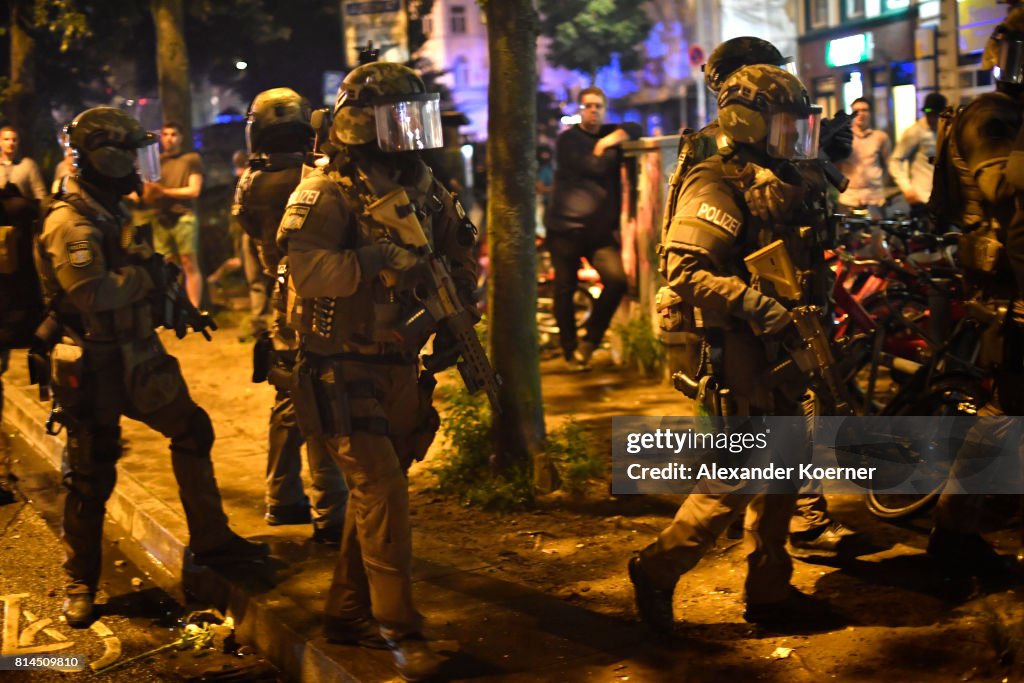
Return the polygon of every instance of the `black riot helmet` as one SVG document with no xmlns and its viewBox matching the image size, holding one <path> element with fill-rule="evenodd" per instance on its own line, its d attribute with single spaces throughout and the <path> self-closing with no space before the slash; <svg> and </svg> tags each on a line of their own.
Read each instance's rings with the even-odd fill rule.
<svg viewBox="0 0 1024 683">
<path fill-rule="evenodd" d="M 139 187 L 141 183 L 136 164 L 144 156 L 140 151 L 157 142 L 157 136 L 145 130 L 138 121 L 123 111 L 110 107 L 95 107 L 81 113 L 67 125 L 65 130 L 69 145 L 73 152 L 74 163 L 88 181 L 108 189 L 127 194 Z"/>
<path fill-rule="evenodd" d="M 263 91 L 254 98 L 247 113 L 246 137 L 249 154 L 301 152 L 311 148 L 314 132 L 310 123 L 311 107 L 308 101 L 292 89 L 281 87 Z"/>
<path fill-rule="evenodd" d="M 722 84 L 729 76 L 742 67 L 763 64 L 781 67 L 793 73 L 792 59 L 784 57 L 773 44 L 760 38 L 749 36 L 741 36 L 724 41 L 715 48 L 702 68 L 707 88 L 717 94 Z"/>
<path fill-rule="evenodd" d="M 1020 86 L 1024 85 L 1024 4 L 1011 7 L 1006 17 L 996 28 L 987 43 L 983 53 L 981 65 L 983 69 L 991 69 L 997 84 Z"/>
</svg>

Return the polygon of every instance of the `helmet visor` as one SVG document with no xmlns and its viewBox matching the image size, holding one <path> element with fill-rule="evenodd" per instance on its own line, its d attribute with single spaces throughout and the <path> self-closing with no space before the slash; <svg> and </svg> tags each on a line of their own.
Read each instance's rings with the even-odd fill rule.
<svg viewBox="0 0 1024 683">
<path fill-rule="evenodd" d="M 817 157 L 822 108 L 818 106 L 812 106 L 809 114 L 803 115 L 787 112 L 778 112 L 771 115 L 769 131 L 767 139 L 767 152 L 770 156 L 783 159 L 812 159 Z"/>
<path fill-rule="evenodd" d="M 377 136 L 379 147 L 386 152 L 394 152 L 438 148 L 443 146 L 440 107 L 440 95 L 436 93 L 423 93 L 421 94 L 399 95 L 375 99 L 374 108 Z"/>
<path fill-rule="evenodd" d="M 791 56 L 783 57 L 784 61 L 778 65 L 778 66 L 786 71 L 790 74 L 799 78 L 797 63 L 795 58 Z"/>
<path fill-rule="evenodd" d="M 1006 83 L 1021 84 L 1024 80 L 1024 40 L 1016 40 L 1002 39 L 999 44 L 999 51 L 998 62 L 993 68 L 993 75 L 996 80 Z"/>
<path fill-rule="evenodd" d="M 153 144 L 147 144 L 137 149 L 137 165 L 140 176 L 144 182 L 157 182 L 161 177 L 161 171 L 159 145 Z"/>
</svg>

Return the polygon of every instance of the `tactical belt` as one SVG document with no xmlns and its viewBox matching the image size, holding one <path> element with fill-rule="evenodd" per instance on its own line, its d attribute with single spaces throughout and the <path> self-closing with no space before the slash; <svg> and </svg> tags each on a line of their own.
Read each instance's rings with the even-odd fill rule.
<svg viewBox="0 0 1024 683">
<path fill-rule="evenodd" d="M 416 365 L 418 362 L 418 355 L 414 355 L 398 353 L 368 354 L 364 354 L 356 352 L 344 352 L 346 353 L 333 354 L 326 356 L 311 354 L 306 353 L 307 357 L 315 357 L 318 363 L 327 362 L 334 360 L 349 361 L 368 364 L 391 365 Z"/>
</svg>

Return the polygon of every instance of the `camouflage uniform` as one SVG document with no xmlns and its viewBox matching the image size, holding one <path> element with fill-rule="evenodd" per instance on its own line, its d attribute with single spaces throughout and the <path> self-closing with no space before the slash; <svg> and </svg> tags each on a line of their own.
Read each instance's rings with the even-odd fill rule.
<svg viewBox="0 0 1024 683">
<path fill-rule="evenodd" d="M 348 482 L 350 491 L 340 558 L 325 608 L 327 616 L 356 619 L 371 612 L 383 628 L 398 634 L 419 632 L 422 618 L 413 605 L 411 587 L 411 548 L 406 471 L 415 458 L 421 458 L 436 426 L 430 395 L 418 382 L 418 355 L 422 341 L 396 342 L 393 330 L 414 308 L 405 293 L 364 277 L 355 250 L 387 239 L 385 232 L 364 214 L 365 200 L 351 182 L 360 172 L 374 177 L 379 186 L 405 187 L 437 252 L 449 257 L 456 280 L 470 293 L 476 276 L 471 250 L 457 240 L 463 224 L 451 197 L 419 160 L 339 153 L 326 170 L 313 172 L 295 190 L 280 226 L 279 241 L 289 260 L 293 290 L 289 303 L 289 324 L 301 334 L 300 370 L 311 372 L 324 397 L 338 390 L 347 396 L 351 411 L 351 434 L 343 434 L 341 425 L 325 425 L 325 441 Z M 310 410 L 329 415 L 332 409 L 321 404 L 298 406 L 300 424 Z"/>
<path fill-rule="evenodd" d="M 33 240 L 38 218 L 38 207 L 33 200 L 24 198 L 18 192 L 0 188 L 0 422 L 3 415 L 3 376 L 8 367 L 11 349 L 27 347 L 34 343 L 33 335 L 42 317 L 43 306 L 38 280 L 33 264 Z M 5 484 L 8 476 L 6 457 L 0 457 L 0 505 L 14 499 Z"/>
<path fill-rule="evenodd" d="M 1024 242 L 1019 221 L 1014 218 L 1015 209 L 1021 206 L 1020 191 L 1009 163 L 1016 140 L 1023 135 L 1024 85 L 997 80 L 997 90 L 980 96 L 951 116 L 947 111 L 939 125 L 934 188 L 928 206 L 939 226 L 951 224 L 963 230 L 957 255 L 969 283 L 979 296 L 994 306 L 1010 310 L 1003 332 L 1002 349 L 982 349 L 982 356 L 994 358 L 995 400 L 978 412 L 985 415 L 1024 414 L 1024 292 Z M 980 545 L 981 496 L 962 495 L 955 475 L 958 464 L 938 501 L 929 551 L 955 564 L 977 551 L 983 563 L 991 550 Z M 998 62 L 1000 35 L 1019 41 L 1024 39 L 1024 7 L 1015 7 L 995 31 L 983 54 L 983 66 L 991 67 Z M 988 422 L 1000 443 L 1020 440 L 1014 420 Z M 957 462 L 968 468 L 973 457 L 968 451 L 987 440 L 970 433 Z M 962 535 L 952 538 L 951 548 L 944 552 L 942 530 Z M 958 554 L 957 545 L 966 547 Z"/>
<path fill-rule="evenodd" d="M 662 226 L 661 243 L 667 246 L 670 228 L 680 209 L 679 202 L 685 182 L 697 165 L 717 155 L 720 141 L 724 142 L 720 125 L 717 118 L 698 131 L 686 130 L 681 135 L 676 169 L 669 181 L 668 197 Z M 669 366 L 672 372 L 694 368 L 698 359 L 700 343 L 679 297 L 669 286 L 659 291 L 657 307 L 661 315 L 662 338 L 666 341 Z M 822 185 L 820 163 L 816 161 L 802 161 L 795 164 L 805 177 L 808 188 L 799 215 L 791 217 L 801 225 L 812 225 L 822 229 L 826 228 L 836 194 L 826 183 Z M 789 532 L 795 534 L 805 534 L 823 530 L 833 523 L 829 515 L 827 502 L 821 491 L 820 482 L 812 481 L 807 483 L 796 501 L 796 512 L 790 521 Z M 716 93 L 725 78 L 743 64 L 726 64 L 705 73 L 709 85 Z M 734 48 L 744 55 L 757 51 L 757 44 L 746 38 L 739 38 Z M 755 214 L 766 215 L 770 211 L 760 207 L 752 207 Z M 662 275 L 667 278 L 668 274 L 663 261 L 661 268 Z"/>
<path fill-rule="evenodd" d="M 768 370 L 784 358 L 784 348 L 763 333 L 779 326 L 781 309 L 768 282 L 757 285 L 764 293 L 756 291 L 742 258 L 777 239 L 782 239 L 797 269 L 810 275 L 800 304 L 826 305 L 828 298 L 828 278 L 818 231 L 800 228 L 804 203 L 799 184 L 786 185 L 787 205 L 779 208 L 777 221 L 753 214 L 750 205 L 751 180 L 770 172 L 736 151 L 737 143 L 754 143 L 731 134 L 727 156 L 713 156 L 697 165 L 679 181 L 678 197 L 662 248 L 662 268 L 667 278 L 678 320 L 701 339 L 700 353 L 684 357 L 684 370 L 692 379 L 714 373 L 720 385 L 731 390 L 737 415 L 803 415 L 798 397 L 805 389 L 793 385 L 784 392 L 770 382 Z M 747 507 L 744 544 L 748 561 L 746 592 L 747 606 L 780 603 L 789 596 L 792 564 L 784 546 L 796 499 L 795 493 L 764 495 L 758 482 L 701 481 L 681 506 L 670 526 L 639 555 L 639 566 L 660 591 L 670 591 L 680 575 L 695 566 L 736 515 Z M 749 66 L 730 77 L 726 84 L 756 82 L 769 99 L 787 101 L 787 95 L 774 93 L 777 79 L 796 87 L 797 80 L 772 66 Z M 802 181 L 823 192 L 825 179 L 810 166 L 802 170 Z M 728 117 L 736 115 L 725 108 L 719 117 L 724 131 L 743 129 Z M 766 88 L 764 73 L 772 77 Z"/>
<path fill-rule="evenodd" d="M 67 554 L 68 594 L 95 593 L 99 577 L 104 510 L 116 482 L 116 464 L 121 454 L 119 421 L 122 415 L 137 419 L 170 439 L 171 461 L 189 529 L 191 550 L 199 557 L 214 552 L 237 538 L 227 524 L 210 457 L 214 434 L 208 414 L 191 399 L 176 359 L 167 354 L 155 332 L 148 299 L 155 285 L 143 267 L 135 264 L 123 245 L 131 242 L 127 219 L 115 205 L 103 204 L 72 175 L 50 209 L 44 223 L 36 257 L 46 301 L 54 307 L 66 335 L 54 352 L 52 387 L 56 402 L 63 408 L 68 435 L 65 481 L 68 492 L 64 505 L 63 538 Z"/>
<path fill-rule="evenodd" d="M 416 154 L 395 155 L 387 152 L 440 146 L 440 117 L 429 120 L 419 105 L 431 103 L 421 81 L 411 69 L 378 61 L 353 70 L 342 85 L 331 131 L 331 164 L 304 179 L 292 195 L 278 231 L 278 242 L 289 261 L 291 290 L 288 303 L 288 321 L 301 337 L 294 398 L 299 423 L 308 437 L 321 433 L 350 488 L 339 560 L 325 606 L 328 621 L 364 621 L 372 613 L 404 676 L 436 671 L 437 660 L 418 643 L 423 618 L 413 605 L 411 571 L 412 550 L 406 471 L 413 461 L 424 456 L 440 422 L 431 404 L 433 377 L 419 378 L 418 355 L 426 337 L 410 333 L 402 324 L 421 308 L 410 288 L 416 282 L 403 272 L 416 264 L 418 258 L 394 243 L 390 231 L 369 211 L 382 198 L 404 191 L 410 203 L 391 209 L 418 219 L 434 252 L 446 259 L 461 297 L 471 305 L 476 281 L 472 233 L 460 207 Z M 386 106 L 404 98 L 411 102 L 401 113 Z M 397 271 L 397 280 L 383 277 Z M 378 114 L 373 106 L 385 103 Z"/>
<path fill-rule="evenodd" d="M 286 322 L 287 270 L 276 242 L 277 229 L 289 197 L 301 179 L 305 155 L 302 151 L 257 153 L 273 127 L 288 126 L 294 117 L 268 121 L 262 119 L 264 107 L 283 103 L 286 107 L 299 96 L 291 90 L 280 88 L 260 93 L 250 108 L 250 147 L 254 153 L 238 182 L 232 212 L 257 248 L 264 273 L 276 283 L 271 296 L 275 316 L 270 340 L 272 350 L 264 342 L 257 343 L 253 353 L 262 354 L 269 352 L 269 357 L 256 360 L 276 369 L 267 376 L 277 390 L 269 421 L 266 485 L 267 519 L 272 523 L 303 518 L 294 511 L 309 511 L 310 501 L 304 493 L 301 477 L 301 447 L 305 441 L 310 476 L 314 495 L 312 501 L 312 521 L 317 534 L 334 535 L 343 525 L 347 491 L 344 480 L 320 439 L 306 440 L 299 430 L 287 380 L 294 367 L 298 346 L 297 334 Z M 311 136 L 307 135 L 288 136 L 299 139 L 286 147 L 294 150 L 308 145 L 302 138 Z"/>
</svg>

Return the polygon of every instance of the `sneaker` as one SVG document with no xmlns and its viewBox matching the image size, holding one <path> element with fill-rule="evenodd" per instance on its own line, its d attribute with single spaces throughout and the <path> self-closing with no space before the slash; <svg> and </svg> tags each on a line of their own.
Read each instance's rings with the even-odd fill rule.
<svg viewBox="0 0 1024 683">
<path fill-rule="evenodd" d="M 836 521 L 832 521 L 828 525 L 807 531 L 790 534 L 790 543 L 793 548 L 806 551 L 833 553 L 837 553 L 850 548 L 860 539 L 860 533 Z"/>
<path fill-rule="evenodd" d="M 271 526 L 309 524 L 312 520 L 310 510 L 308 504 L 299 504 L 283 506 L 271 505 L 267 507 L 265 518 L 267 524 Z"/>
<path fill-rule="evenodd" d="M 312 537 L 313 542 L 329 546 L 340 546 L 343 529 L 343 525 L 333 525 L 320 528 L 315 528 Z"/>
<path fill-rule="evenodd" d="M 62 605 L 62 612 L 66 619 L 68 625 L 73 628 L 80 629 L 88 628 L 97 617 L 95 606 L 95 596 L 93 592 L 69 594 Z"/>
<path fill-rule="evenodd" d="M 820 628 L 825 629 L 836 628 L 842 625 L 842 619 L 833 611 L 828 603 L 803 593 L 790 586 L 790 593 L 785 599 L 777 602 L 747 604 L 743 617 L 745 621 L 773 628 L 795 631 Z"/>
<path fill-rule="evenodd" d="M 265 561 L 270 556 L 269 545 L 262 543 L 249 541 L 232 532 L 232 537 L 226 542 L 211 550 L 200 553 L 192 551 L 195 564 L 216 568 L 226 567 L 248 563 Z"/>
<path fill-rule="evenodd" d="M 643 622 L 655 632 L 663 635 L 672 633 L 674 626 L 674 618 L 672 606 L 673 590 L 667 590 L 657 587 L 643 570 L 640 564 L 640 558 L 635 556 L 628 562 L 628 574 L 633 586 L 638 614 Z"/>
<path fill-rule="evenodd" d="M 361 617 L 352 619 L 333 617 L 326 617 L 324 623 L 324 634 L 327 641 L 336 644 L 356 645 L 372 649 L 389 649 L 389 646 L 381 635 L 377 622 L 370 617 Z"/>
<path fill-rule="evenodd" d="M 428 642 L 422 634 L 414 634 L 405 636 L 398 640 L 387 639 L 386 643 L 391 650 L 396 668 L 403 680 L 411 682 L 428 681 L 437 677 L 445 660 L 431 649 Z"/>
<path fill-rule="evenodd" d="M 991 577 L 1008 575 L 1014 572 L 1016 565 L 1015 558 L 998 553 L 980 534 L 962 533 L 936 527 L 931 532 L 926 552 L 942 565 L 942 569 L 952 574 L 960 576 L 986 576 Z"/>
</svg>

